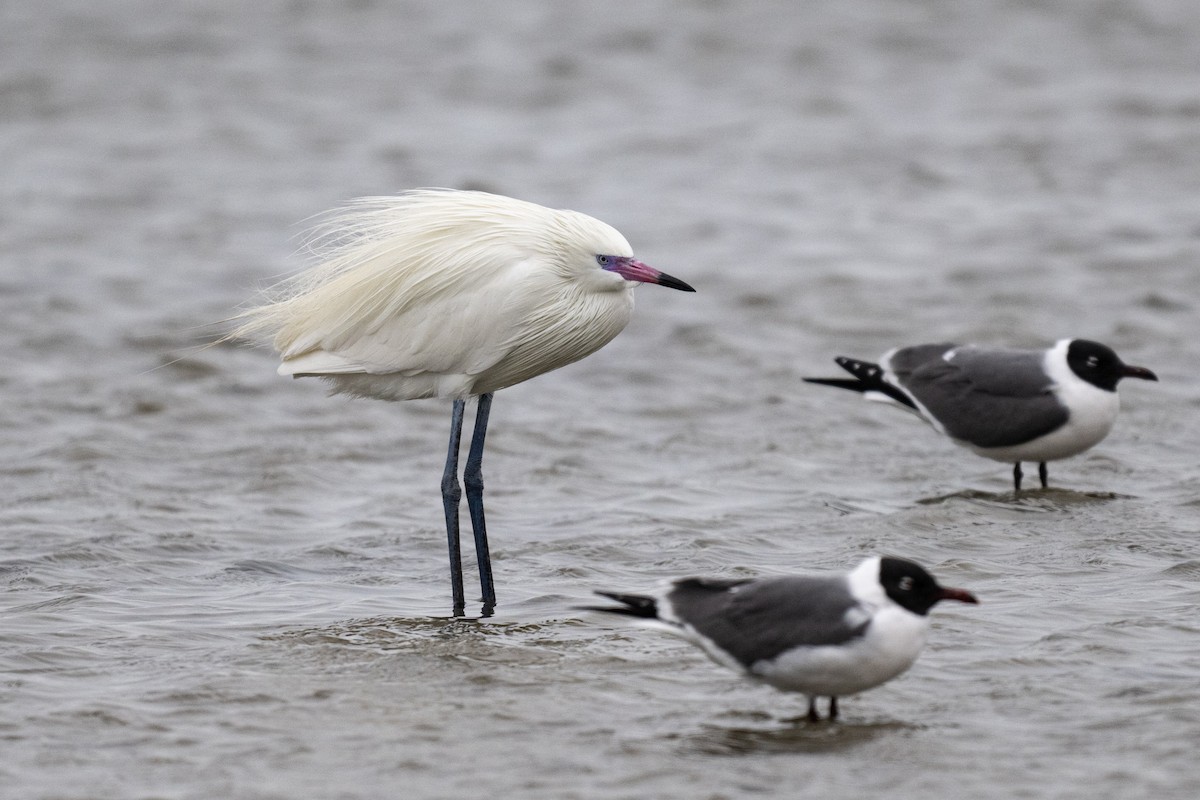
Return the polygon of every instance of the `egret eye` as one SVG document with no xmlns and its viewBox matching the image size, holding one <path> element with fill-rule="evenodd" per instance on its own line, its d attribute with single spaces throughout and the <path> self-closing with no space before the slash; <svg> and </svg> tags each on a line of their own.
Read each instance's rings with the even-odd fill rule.
<svg viewBox="0 0 1200 800">
<path fill-rule="evenodd" d="M 902 591 L 910 591 L 913 587 L 913 579 L 908 576 L 903 576 L 898 583 L 898 588 Z"/>
<path fill-rule="evenodd" d="M 596 259 L 599 265 L 603 268 L 608 268 L 612 261 L 612 259 L 610 256 L 601 254 L 596 256 Z"/>
</svg>

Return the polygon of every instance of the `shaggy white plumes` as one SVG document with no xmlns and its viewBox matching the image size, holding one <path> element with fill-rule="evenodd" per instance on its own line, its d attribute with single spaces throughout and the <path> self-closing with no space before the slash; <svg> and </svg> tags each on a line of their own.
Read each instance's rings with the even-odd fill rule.
<svg viewBox="0 0 1200 800">
<path fill-rule="evenodd" d="M 615 229 L 588 216 L 482 192 L 423 188 L 392 197 L 363 198 L 328 216 L 309 237 L 309 248 L 317 260 L 314 266 L 266 291 L 267 302 L 243 312 L 230 338 L 269 338 L 283 358 L 282 375 L 319 375 L 332 381 L 335 390 L 389 399 L 472 394 L 499 389 L 578 359 L 606 344 L 626 325 L 632 308 L 632 282 L 597 266 L 596 255 L 633 256 L 627 240 Z"/>
<path fill-rule="evenodd" d="M 576 212 L 552 210 L 535 204 L 481 192 L 423 189 L 391 197 L 364 197 L 327 216 L 309 237 L 307 247 L 319 261 L 313 267 L 267 290 L 268 302 L 239 314 L 243 322 L 232 334 L 236 339 L 271 334 L 275 348 L 288 358 L 317 346 L 336 349 L 350 335 L 359 336 L 373 332 L 381 319 L 398 316 L 413 305 L 456 291 L 464 280 L 475 280 L 526 258 L 540 258 L 565 270 L 563 256 L 567 250 L 631 254 L 627 241 L 610 226 Z M 317 331 L 320 341 L 311 341 Z"/>
</svg>

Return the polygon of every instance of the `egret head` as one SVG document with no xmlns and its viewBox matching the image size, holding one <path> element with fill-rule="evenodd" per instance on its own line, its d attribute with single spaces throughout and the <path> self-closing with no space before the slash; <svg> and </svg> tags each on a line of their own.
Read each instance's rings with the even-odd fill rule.
<svg viewBox="0 0 1200 800">
<path fill-rule="evenodd" d="M 634 258 L 629 243 L 617 230 L 598 220 L 578 212 L 560 211 L 557 242 L 561 250 L 564 265 L 575 279 L 582 280 L 599 290 L 622 290 L 641 283 L 650 283 L 689 292 L 694 291 L 691 286 Z"/>
</svg>

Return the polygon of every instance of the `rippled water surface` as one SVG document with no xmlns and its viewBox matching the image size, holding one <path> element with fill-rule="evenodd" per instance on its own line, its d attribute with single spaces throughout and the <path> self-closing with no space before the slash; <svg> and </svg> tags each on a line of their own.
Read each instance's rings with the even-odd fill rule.
<svg viewBox="0 0 1200 800">
<path fill-rule="evenodd" d="M 1200 5 L 1190 2 L 533 3 L 235 2 L 6 3 L 0 10 L 0 796 L 4 798 L 737 798 L 750 796 L 1191 798 L 1200 782 L 1200 642 L 1198 292 L 1200 285 Z M 279 379 L 269 352 L 236 346 L 201 347 L 257 289 L 298 268 L 299 222 L 348 198 L 428 185 L 478 187 L 592 214 L 623 230 L 642 259 L 697 286 L 695 296 L 643 286 L 634 323 L 596 356 L 497 395 L 485 464 L 500 607 L 491 619 L 450 619 L 439 486 L 448 404 L 331 400 L 317 382 Z M 844 703 L 839 724 L 796 723 L 805 701 L 736 679 L 682 642 L 573 611 L 595 588 L 646 589 L 667 575 L 840 571 L 878 551 L 908 555 L 979 595 L 983 605 L 936 609 L 930 647 L 907 676 Z M 909 417 L 799 380 L 836 371 L 834 354 L 874 357 L 895 344 L 950 340 L 1036 346 L 1066 336 L 1097 338 L 1162 379 L 1122 386 L 1123 414 L 1111 436 L 1087 455 L 1051 465 L 1052 489 L 1013 497 L 1008 468 L 962 452 Z"/>
</svg>

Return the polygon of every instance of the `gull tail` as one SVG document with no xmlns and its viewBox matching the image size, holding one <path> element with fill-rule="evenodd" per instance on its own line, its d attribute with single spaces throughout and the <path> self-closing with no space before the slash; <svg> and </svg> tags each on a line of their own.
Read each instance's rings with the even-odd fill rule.
<svg viewBox="0 0 1200 800">
<path fill-rule="evenodd" d="M 579 610 L 597 611 L 611 613 L 639 618 L 654 619 L 658 618 L 657 602 L 655 598 L 643 595 L 624 594 L 602 591 L 597 591 L 596 594 L 609 598 L 624 605 L 618 606 L 580 606 Z"/>
<path fill-rule="evenodd" d="M 805 382 L 836 387 L 859 392 L 869 397 L 871 394 L 882 395 L 912 410 L 917 411 L 916 403 L 904 392 L 884 379 L 884 371 L 878 364 L 840 356 L 835 358 L 835 362 L 852 375 L 854 379 L 834 378 L 802 378 Z"/>
</svg>

